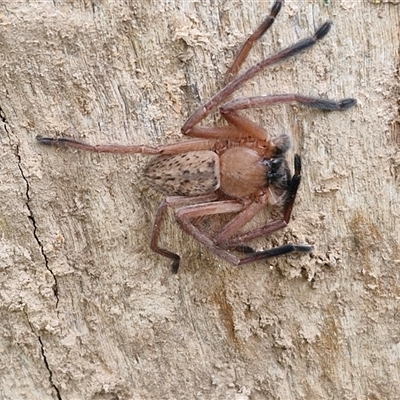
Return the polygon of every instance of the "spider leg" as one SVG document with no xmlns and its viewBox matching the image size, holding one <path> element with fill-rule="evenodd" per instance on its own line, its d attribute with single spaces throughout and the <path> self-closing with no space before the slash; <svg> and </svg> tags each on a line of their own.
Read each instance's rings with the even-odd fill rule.
<svg viewBox="0 0 400 400">
<path fill-rule="evenodd" d="M 187 136 L 208 139 L 236 141 L 251 138 L 268 142 L 270 140 L 270 136 L 266 130 L 249 119 L 232 111 L 229 110 L 225 112 L 221 112 L 221 114 L 227 121 L 230 125 L 222 127 L 193 126 L 187 134 Z M 264 147 L 265 155 L 269 151 Z M 271 146 L 271 151 L 272 149 L 274 146 Z"/>
<path fill-rule="evenodd" d="M 270 13 L 266 19 L 262 23 L 254 33 L 246 40 L 231 66 L 226 75 L 225 83 L 230 82 L 237 74 L 240 68 L 247 57 L 253 46 L 256 41 L 257 41 L 267 32 L 274 22 L 276 17 L 280 11 L 284 1 L 276 0 L 271 9 Z"/>
<path fill-rule="evenodd" d="M 268 105 L 297 102 L 306 106 L 328 111 L 340 111 L 348 109 L 356 104 L 356 100 L 350 98 L 337 101 L 328 99 L 324 99 L 294 94 L 279 94 L 281 95 L 258 96 L 238 99 L 228 102 L 220 108 L 220 113 L 230 125 L 219 129 L 224 130 L 219 138 L 242 139 L 248 137 L 269 142 L 271 137 L 266 130 L 254 122 L 236 112 L 238 110 L 261 107 Z M 203 131 L 209 134 L 201 137 L 213 138 L 217 139 L 220 132 L 217 128 L 197 127 L 193 127 L 188 134 L 198 137 Z M 272 155 L 275 146 L 272 142 L 270 152 Z M 264 148 L 265 154 L 268 155 L 268 149 Z"/>
<path fill-rule="evenodd" d="M 214 242 L 218 245 L 223 245 L 254 217 L 259 212 L 264 208 L 268 200 L 269 192 L 261 197 L 258 201 L 251 202 L 246 206 L 242 207 L 241 212 L 237 215 L 228 223 L 224 227 L 214 238 Z M 236 244 L 242 244 L 241 242 Z"/>
<path fill-rule="evenodd" d="M 249 201 L 244 203 L 235 200 L 221 201 L 217 201 L 207 204 L 195 204 L 176 209 L 175 216 L 182 229 L 217 255 L 234 265 L 241 265 L 297 251 L 300 252 L 308 252 L 312 250 L 312 246 L 288 244 L 275 248 L 262 251 L 255 251 L 249 246 L 243 244 L 244 240 L 238 241 L 234 238 L 234 242 L 228 239 L 233 235 L 259 212 L 265 205 L 267 195 L 264 199 L 258 202 L 253 202 Z M 193 223 L 193 219 L 206 215 L 228 213 L 230 212 L 240 212 L 237 216 L 221 230 L 217 236 L 212 238 Z M 284 217 L 289 220 L 293 204 L 299 181 L 295 178 L 293 181 L 294 192 L 291 192 L 285 208 Z M 250 255 L 243 258 L 239 258 L 227 250 L 229 249 Z M 279 221 L 270 233 L 286 226 L 287 222 Z M 300 173 L 299 157 L 296 164 L 297 177 Z"/>
<path fill-rule="evenodd" d="M 252 108 L 257 108 L 270 105 L 296 102 L 309 107 L 327 111 L 340 111 L 345 110 L 355 105 L 356 105 L 356 99 L 348 98 L 337 101 L 328 99 L 317 98 L 295 94 L 276 94 L 278 95 L 259 96 L 244 98 L 233 100 L 227 103 L 220 108 L 220 112 L 225 118 L 229 118 L 229 114 L 235 111 Z"/>
<path fill-rule="evenodd" d="M 241 131 L 243 137 L 251 137 L 254 139 L 265 141 L 265 146 L 270 140 L 270 136 L 267 131 L 262 127 L 256 123 L 247 118 L 242 115 L 240 115 L 234 111 L 230 110 L 226 111 L 220 111 L 222 116 L 227 122 Z M 271 149 L 264 148 L 266 158 L 269 152 L 267 150 L 272 151 L 274 146 L 271 142 Z"/>
<path fill-rule="evenodd" d="M 169 250 L 162 248 L 158 245 L 162 222 L 164 218 L 169 207 L 173 209 L 180 207 L 188 206 L 202 202 L 213 202 L 217 197 L 214 193 L 209 195 L 205 195 L 193 197 L 168 197 L 162 202 L 157 211 L 153 227 L 151 240 L 150 247 L 153 251 L 165 257 L 169 258 L 174 261 L 171 268 L 173 273 L 177 273 L 179 267 L 180 261 L 180 257 L 178 254 L 174 253 Z"/>
<path fill-rule="evenodd" d="M 225 249 L 218 246 L 208 233 L 203 231 L 193 223 L 194 219 L 208 215 L 213 215 L 226 213 L 239 212 L 238 216 L 242 216 L 241 225 L 246 223 L 243 219 L 243 215 L 246 214 L 245 219 L 250 220 L 254 215 L 254 209 L 250 217 L 248 210 L 254 208 L 254 204 L 249 200 L 244 202 L 240 202 L 236 200 L 221 200 L 207 203 L 184 206 L 175 210 L 175 216 L 177 221 L 184 231 L 195 238 L 197 240 L 212 251 L 234 265 L 237 265 L 237 257 L 231 254 Z M 245 250 L 245 246 L 241 244 L 239 246 L 239 251 Z M 246 248 L 250 251 L 251 247 Z"/>
<path fill-rule="evenodd" d="M 229 248 L 237 245 L 242 246 L 244 241 L 239 242 L 235 240 L 234 246 L 230 246 L 231 243 L 229 239 L 233 236 L 244 226 L 250 221 L 265 207 L 269 197 L 269 191 L 255 201 L 254 202 L 248 199 L 240 201 L 236 200 L 227 200 L 217 201 L 206 204 L 195 204 L 191 206 L 183 207 L 176 210 L 176 217 L 179 222 L 186 220 L 192 220 L 202 216 L 237 212 L 238 214 L 217 233 L 212 240 L 218 246 L 223 245 L 227 242 L 229 242 Z M 282 224 L 275 230 L 283 228 L 286 224 Z"/>
<path fill-rule="evenodd" d="M 270 222 L 263 226 L 233 238 L 232 237 L 263 208 L 268 201 L 270 194 L 271 193 L 267 192 L 255 202 L 250 203 L 234 218 L 214 237 L 214 242 L 219 245 L 227 244 L 228 247 L 240 245 L 252 239 L 270 234 L 287 226 L 290 219 L 294 203 L 301 180 L 301 158 L 297 153 L 294 158 L 294 174 L 290 181 L 287 197 L 284 206 L 282 219 L 277 221 Z"/>
<path fill-rule="evenodd" d="M 301 158 L 296 153 L 294 162 L 295 172 L 291 180 L 288 192 L 289 193 L 284 206 L 283 211 L 282 219 L 270 222 L 261 227 L 242 234 L 231 239 L 227 240 L 227 247 L 236 246 L 256 238 L 269 235 L 279 230 L 284 228 L 288 225 L 301 179 Z M 312 246 L 303 246 L 303 248 L 308 248 L 308 251 L 312 250 Z"/>
<path fill-rule="evenodd" d="M 187 136 L 206 139 L 224 140 L 239 141 L 249 136 L 240 129 L 232 125 L 227 126 L 223 126 L 219 127 L 213 126 L 207 127 L 209 126 L 196 126 L 191 129 L 187 134 Z"/>
<path fill-rule="evenodd" d="M 208 115 L 218 106 L 222 103 L 234 92 L 250 79 L 258 73 L 268 66 L 275 64 L 294 56 L 306 50 L 314 45 L 319 40 L 326 36 L 330 29 L 332 23 L 328 21 L 319 27 L 316 31 L 313 36 L 304 39 L 292 45 L 265 59 L 252 67 L 242 74 L 238 76 L 227 85 L 206 103 L 200 107 L 191 115 L 182 128 L 182 133 L 186 134 L 198 123 Z"/>
<path fill-rule="evenodd" d="M 211 238 L 192 223 L 191 219 L 187 215 L 177 218 L 179 223 L 184 230 L 211 251 L 231 264 L 236 266 L 250 263 L 294 252 L 309 252 L 312 248 L 309 246 L 289 244 L 263 251 L 253 252 L 248 256 L 241 258 L 238 257 L 227 250 L 215 244 L 212 238 Z M 250 247 L 244 246 L 241 248 L 233 248 L 233 250 L 237 250 L 245 253 L 252 250 Z"/>
<path fill-rule="evenodd" d="M 236 251 L 245 254 L 253 254 L 257 251 L 252 248 L 252 247 L 245 245 L 238 245 L 234 246 L 230 246 L 228 249 L 232 251 Z"/>
<path fill-rule="evenodd" d="M 160 206 L 157 212 L 153 228 L 151 243 L 150 247 L 155 252 L 173 260 L 172 269 L 172 273 L 177 273 L 180 262 L 180 255 L 160 247 L 158 243 L 162 221 L 167 211 L 168 207 L 174 209 L 176 219 L 185 232 L 192 236 L 202 244 L 211 249 L 215 254 L 219 255 L 229 262 L 235 265 L 237 264 L 236 257 L 232 255 L 224 249 L 215 246 L 213 241 L 208 235 L 193 224 L 192 220 L 199 217 L 224 213 L 239 212 L 249 204 L 249 202 L 243 204 L 235 200 L 229 200 L 217 201 L 217 195 L 213 194 L 191 198 L 187 197 L 167 197 Z M 245 246 L 240 245 L 237 250 L 244 251 Z M 254 253 L 251 248 L 247 247 L 248 252 Z"/>
<path fill-rule="evenodd" d="M 238 265 L 242 265 L 258 261 L 261 261 L 270 258 L 288 254 L 294 252 L 300 252 L 307 253 L 311 251 L 312 247 L 305 245 L 286 244 L 281 246 L 266 250 L 262 251 L 255 252 L 255 253 L 247 257 L 238 260 Z"/>
<path fill-rule="evenodd" d="M 102 153 L 127 154 L 162 155 L 160 154 L 171 155 L 183 153 L 191 151 L 206 150 L 214 150 L 217 141 L 212 139 L 209 140 L 205 139 L 192 140 L 154 147 L 143 145 L 117 145 L 113 144 L 107 145 L 91 145 L 83 142 L 68 138 L 54 138 L 38 136 L 36 138 L 40 144 L 57 147 L 67 147 L 86 151 Z"/>
</svg>

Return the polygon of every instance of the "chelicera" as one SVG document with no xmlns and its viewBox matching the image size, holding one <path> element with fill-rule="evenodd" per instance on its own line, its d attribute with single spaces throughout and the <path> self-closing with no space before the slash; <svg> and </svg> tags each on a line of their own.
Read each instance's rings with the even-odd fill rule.
<svg viewBox="0 0 400 400">
<path fill-rule="evenodd" d="M 299 155 L 294 155 L 294 175 L 290 173 L 286 158 L 290 145 L 290 139 L 286 134 L 275 138 L 265 129 L 238 112 L 245 109 L 262 107 L 274 104 L 296 102 L 305 106 L 330 111 L 342 111 L 355 105 L 357 100 L 350 98 L 337 101 L 294 94 L 278 94 L 229 100 L 230 96 L 246 82 L 266 67 L 290 58 L 311 47 L 328 34 L 332 22 L 323 23 L 313 35 L 298 42 L 261 61 L 240 75 L 239 70 L 254 44 L 272 25 L 284 2 L 276 0 L 272 7 L 270 13 L 257 30 L 245 42 L 227 74 L 224 88 L 194 112 L 182 127 L 182 133 L 194 139 L 156 147 L 144 145 L 92 145 L 67 138 L 50 138 L 38 136 L 40 144 L 79 149 L 88 151 L 124 154 L 133 153 L 156 156 L 148 165 L 144 174 L 149 183 L 167 196 L 160 206 L 156 215 L 151 238 L 151 249 L 173 261 L 172 270 L 177 273 L 181 256 L 159 246 L 160 226 L 169 207 L 173 210 L 176 220 L 182 229 L 217 255 L 234 265 L 242 265 L 293 252 L 308 252 L 313 249 L 310 245 L 287 244 L 274 248 L 256 252 L 247 243 L 254 239 L 269 235 L 285 227 L 289 222 L 301 178 L 301 160 Z M 246 229 L 246 225 L 267 205 L 282 207 L 282 216 L 276 220 L 268 221 L 258 228 Z M 234 215 L 230 221 L 222 225 L 217 232 L 207 229 L 199 220 L 221 214 Z M 219 107 L 220 113 L 227 123 L 226 126 L 198 126 L 200 122 Z"/>
</svg>

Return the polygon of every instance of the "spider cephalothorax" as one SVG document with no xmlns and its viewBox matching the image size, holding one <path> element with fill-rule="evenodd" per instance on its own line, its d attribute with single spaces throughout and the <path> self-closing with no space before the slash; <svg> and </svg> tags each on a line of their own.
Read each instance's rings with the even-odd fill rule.
<svg viewBox="0 0 400 400">
<path fill-rule="evenodd" d="M 94 152 L 135 153 L 157 156 L 148 164 L 144 174 L 150 184 L 168 196 L 159 207 L 152 232 L 151 248 L 156 252 L 173 260 L 173 271 L 177 272 L 180 261 L 179 255 L 160 247 L 158 243 L 161 223 L 168 208 L 172 208 L 176 219 L 182 229 L 218 255 L 234 265 L 240 265 L 296 251 L 309 252 L 312 246 L 289 244 L 262 251 L 254 251 L 247 243 L 253 239 L 268 235 L 286 226 L 289 222 L 294 202 L 300 182 L 301 168 L 300 156 L 294 156 L 294 173 L 292 177 L 285 157 L 290 147 L 290 139 L 285 135 L 274 138 L 263 128 L 240 114 L 240 110 L 263 107 L 268 105 L 296 102 L 309 107 L 330 111 L 349 109 L 356 104 L 356 100 L 349 98 L 338 101 L 316 98 L 295 94 L 279 94 L 229 100 L 230 96 L 247 81 L 266 67 L 291 57 L 311 47 L 329 32 L 332 23 L 328 22 L 321 25 L 312 36 L 298 42 L 261 61 L 243 73 L 238 75 L 239 70 L 255 42 L 271 27 L 284 2 L 276 0 L 269 15 L 255 32 L 244 44 L 227 75 L 225 87 L 193 113 L 182 127 L 182 133 L 195 139 L 157 147 L 142 145 L 91 145 L 67 138 L 50 138 L 38 136 L 38 141 L 44 145 L 65 146 Z M 283 207 L 282 218 L 264 223 L 261 227 L 245 230 L 246 224 L 268 204 Z M 209 232 L 198 223 L 199 217 L 230 213 L 235 216 L 216 232 Z M 198 126 L 200 121 L 218 108 L 222 116 L 227 121 L 227 126 Z M 242 258 L 234 253 L 245 253 Z"/>
</svg>

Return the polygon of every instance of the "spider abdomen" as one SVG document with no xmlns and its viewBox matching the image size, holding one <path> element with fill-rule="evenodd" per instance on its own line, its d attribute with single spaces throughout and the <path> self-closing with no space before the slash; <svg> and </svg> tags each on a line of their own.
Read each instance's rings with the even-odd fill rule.
<svg viewBox="0 0 400 400">
<path fill-rule="evenodd" d="M 236 198 L 244 198 L 254 194 L 259 194 L 267 185 L 266 177 L 267 167 L 263 162 L 264 158 L 253 149 L 242 147 L 234 147 L 229 149 L 220 156 L 221 182 L 220 187 L 223 192 L 229 196 Z"/>
<path fill-rule="evenodd" d="M 220 168 L 218 155 L 212 151 L 194 151 L 186 153 L 174 155 L 157 156 L 148 164 L 144 172 L 144 175 L 149 184 L 159 191 L 168 195 L 191 196 L 196 196 L 211 193 L 218 189 L 220 185 Z"/>
</svg>

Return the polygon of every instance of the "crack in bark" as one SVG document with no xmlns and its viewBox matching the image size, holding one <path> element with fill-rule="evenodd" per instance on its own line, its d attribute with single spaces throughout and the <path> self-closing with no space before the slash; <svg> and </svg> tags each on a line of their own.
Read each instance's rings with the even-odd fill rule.
<svg viewBox="0 0 400 400">
<path fill-rule="evenodd" d="M 47 370 L 49 374 L 49 381 L 51 386 L 54 390 L 56 394 L 58 400 L 62 400 L 61 394 L 59 389 L 57 385 L 53 382 L 53 373 L 48 362 L 45 352 L 45 350 L 43 342 L 41 336 L 36 333 L 34 328 L 32 324 L 29 319 L 28 314 L 25 308 L 23 311 L 26 317 L 29 326 L 31 330 L 37 338 L 40 345 L 40 350 L 41 354 L 45 367 Z"/>
<path fill-rule="evenodd" d="M 49 266 L 48 259 L 46 254 L 44 250 L 44 246 L 39 238 L 37 231 L 37 225 L 34 217 L 33 212 L 30 206 L 30 194 L 29 196 L 30 187 L 29 182 L 25 175 L 21 165 L 21 157 L 19 153 L 19 147 L 17 144 L 16 149 L 16 156 L 18 160 L 18 167 L 20 171 L 22 178 L 25 182 L 26 186 L 26 206 L 30 215 L 28 217 L 31 222 L 33 227 L 33 235 L 35 239 L 39 246 L 41 254 L 42 254 L 46 268 L 52 276 L 54 283 L 52 287 L 56 301 L 56 309 L 58 306 L 59 301 L 58 290 L 58 284 L 57 279 L 54 273 Z"/>
<path fill-rule="evenodd" d="M 58 284 L 57 279 L 55 275 L 49 266 L 48 258 L 44 250 L 44 246 L 39 238 L 37 231 L 38 230 L 36 222 L 30 204 L 30 187 L 29 182 L 23 170 L 22 165 L 22 161 L 21 157 L 19 153 L 19 143 L 14 147 L 16 148 L 14 154 L 17 159 L 17 163 L 21 176 L 25 183 L 26 187 L 25 196 L 26 194 L 26 200 L 25 204 L 28 210 L 29 214 L 28 219 L 30 220 L 33 227 L 33 235 L 38 245 L 39 245 L 40 251 L 44 260 L 45 266 L 49 273 L 52 275 L 54 283 L 52 288 L 54 295 L 56 299 L 56 310 L 59 302 L 58 289 Z M 0 119 L 2 120 L 5 132 L 6 132 L 11 143 L 11 130 L 7 121 L 6 116 L 2 108 L 0 106 Z"/>
<path fill-rule="evenodd" d="M 29 182 L 24 173 L 22 166 L 22 161 L 19 152 L 19 144 L 16 144 L 14 154 L 17 159 L 17 163 L 21 176 L 25 183 L 26 187 L 25 196 L 26 194 L 26 200 L 25 204 L 29 213 L 28 217 L 32 224 L 33 228 L 33 235 L 39 247 L 44 260 L 46 269 L 50 272 L 54 280 L 53 291 L 56 298 L 56 309 L 59 301 L 58 292 L 58 283 L 55 275 L 49 266 L 47 256 L 45 253 L 43 245 L 38 236 L 36 222 L 30 204 L 30 187 Z M 60 391 L 53 381 L 53 373 L 51 369 L 46 356 L 43 342 L 40 336 L 35 331 L 28 317 L 28 315 L 25 310 L 28 323 L 33 333 L 36 335 L 40 345 L 42 359 L 49 374 L 49 381 L 56 394 L 58 400 L 62 400 Z M 2 108 L 0 106 L 0 119 L 3 123 L 4 129 L 11 144 L 11 129 L 7 121 L 6 116 Z"/>
<path fill-rule="evenodd" d="M 51 385 L 55 391 L 57 396 L 57 398 L 58 400 L 62 400 L 61 394 L 59 388 L 54 384 L 53 379 L 53 374 L 52 370 L 51 370 L 45 354 L 44 346 L 41 338 L 39 334 L 37 337 L 41 347 L 41 353 L 44 363 L 49 374 L 49 380 Z"/>
</svg>

